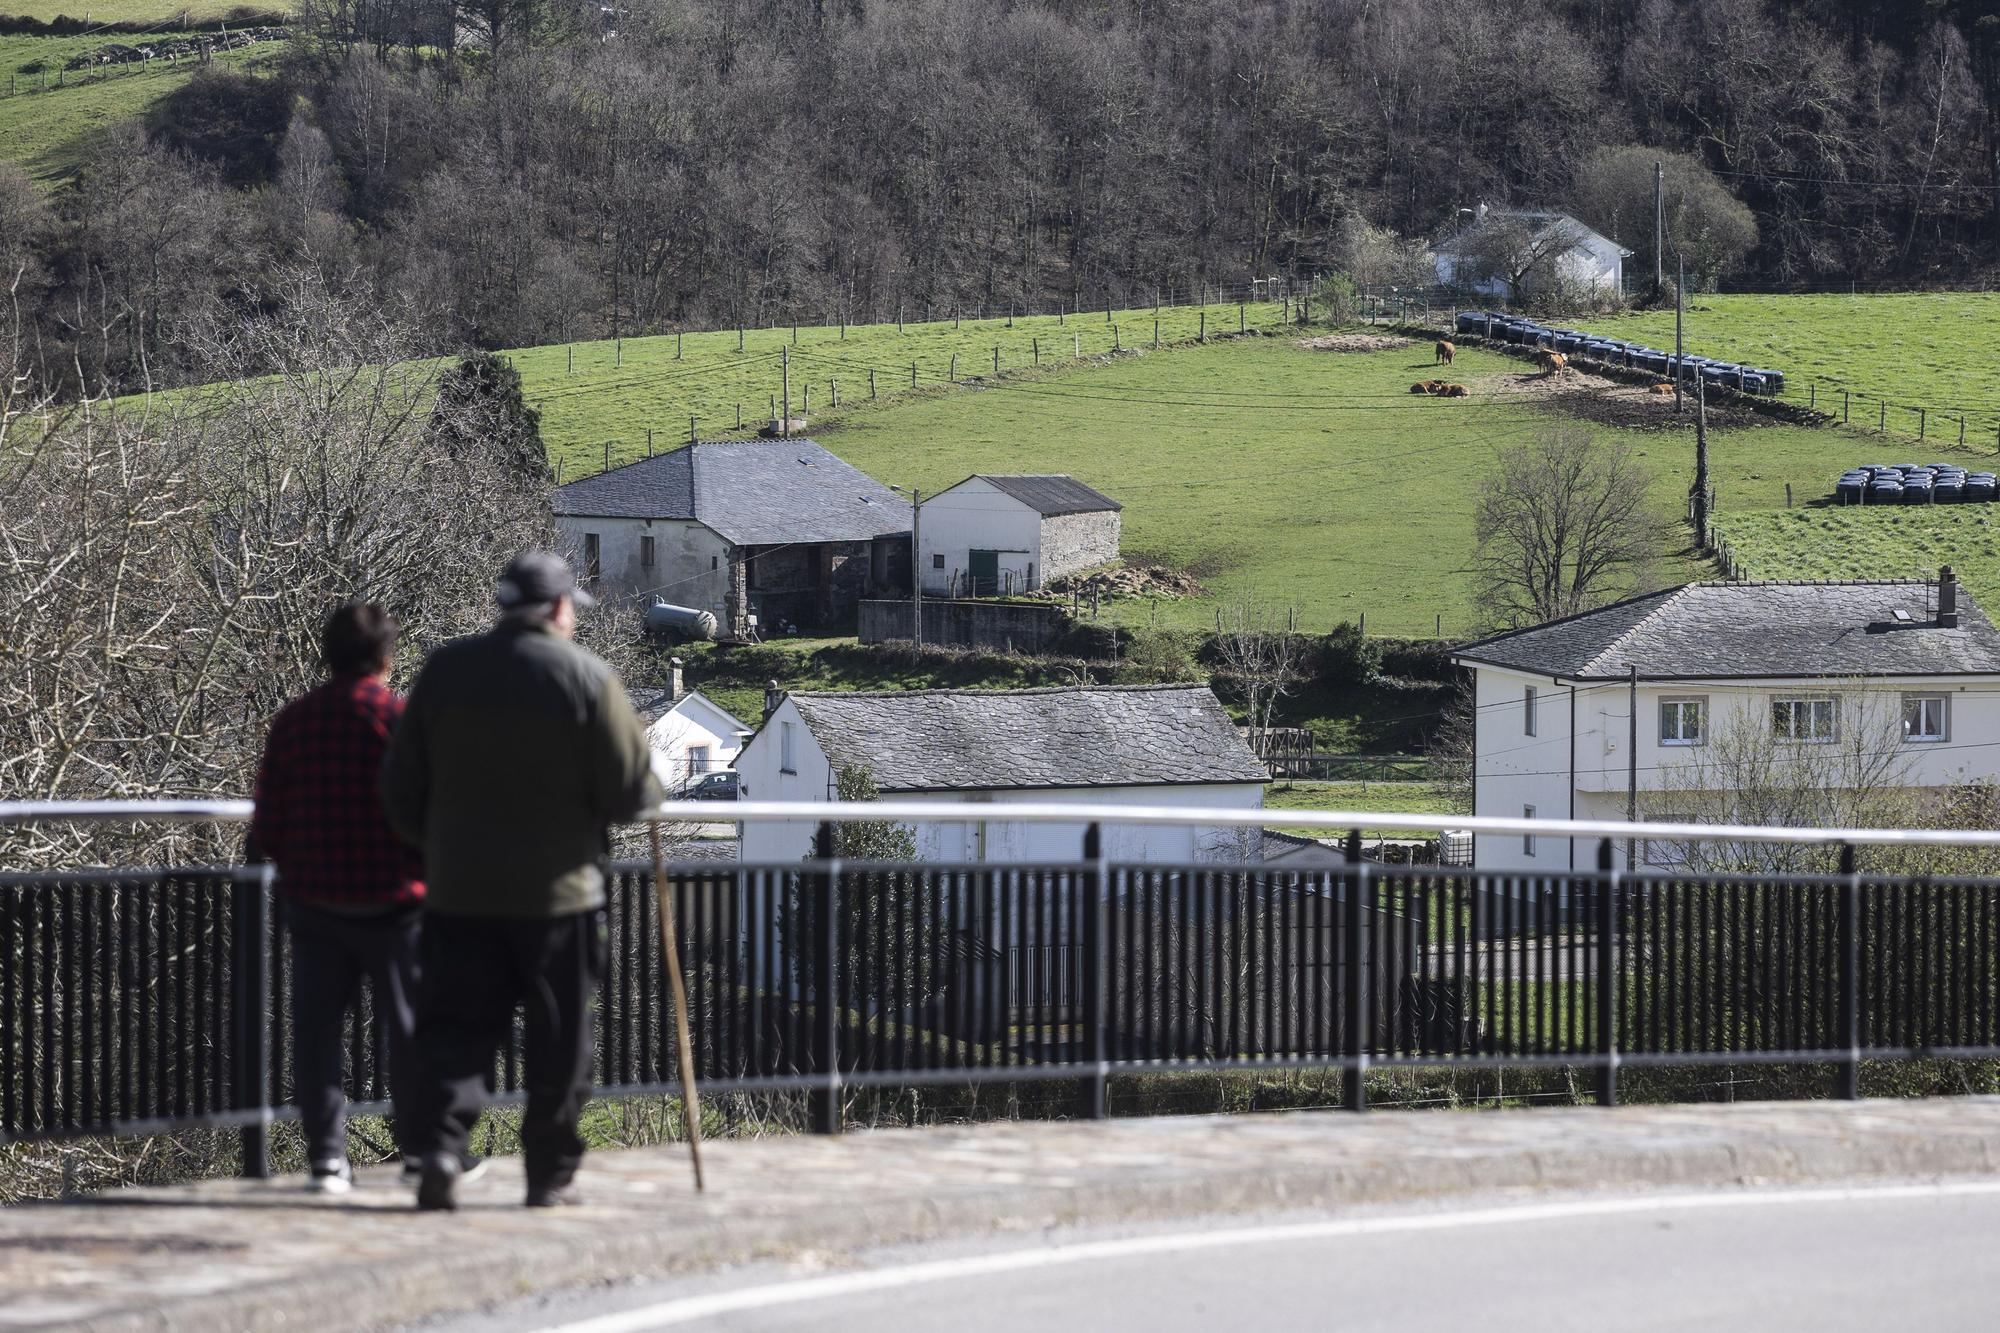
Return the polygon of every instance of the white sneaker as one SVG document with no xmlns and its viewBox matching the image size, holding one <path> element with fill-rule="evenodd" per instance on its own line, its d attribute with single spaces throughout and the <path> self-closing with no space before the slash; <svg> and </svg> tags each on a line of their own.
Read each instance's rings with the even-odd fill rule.
<svg viewBox="0 0 2000 1333">
<path fill-rule="evenodd" d="M 352 1189 L 352 1167 L 345 1158 L 317 1162 L 312 1164 L 308 1187 L 309 1191 L 332 1196 L 347 1195 Z"/>
</svg>

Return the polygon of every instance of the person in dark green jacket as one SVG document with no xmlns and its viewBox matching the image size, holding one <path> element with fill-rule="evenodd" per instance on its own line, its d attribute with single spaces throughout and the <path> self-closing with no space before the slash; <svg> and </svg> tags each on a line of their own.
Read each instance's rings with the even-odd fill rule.
<svg viewBox="0 0 2000 1333">
<path fill-rule="evenodd" d="M 614 671 L 572 641 L 578 607 L 591 604 L 565 561 L 533 550 L 511 560 L 495 591 L 502 613 L 490 631 L 451 642 L 432 654 L 416 680 L 384 764 L 383 795 L 391 826 L 423 851 L 427 889 L 417 1027 L 422 1165 L 417 1197 L 420 1209 L 453 1209 L 458 1174 L 513 1012 L 525 1000 L 527 1101 L 521 1129 L 531 1207 L 577 1202 L 572 1182 L 584 1152 L 576 1124 L 591 1087 L 591 1005 L 605 964 L 604 885 L 610 825 L 633 819 L 663 796 L 651 772 L 649 743 Z"/>
</svg>

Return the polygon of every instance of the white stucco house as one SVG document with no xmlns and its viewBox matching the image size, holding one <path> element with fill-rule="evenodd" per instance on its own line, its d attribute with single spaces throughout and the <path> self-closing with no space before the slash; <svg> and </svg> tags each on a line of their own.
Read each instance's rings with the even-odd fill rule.
<svg viewBox="0 0 2000 1333">
<path fill-rule="evenodd" d="M 1050 580 L 1117 559 L 1119 554 L 1121 505 L 1096 490 L 1064 474 L 974 475 L 924 501 L 921 508 L 919 566 L 926 596 L 982 596 L 1033 591 Z"/>
<path fill-rule="evenodd" d="M 1770 762 L 1807 764 L 1844 746 L 1866 756 L 1881 779 L 1915 787 L 1939 787 L 2000 776 L 2000 634 L 1946 568 L 1934 581 L 1693 583 L 1471 644 L 1454 654 L 1475 680 L 1474 813 L 1479 816 L 1625 820 L 1629 808 L 1645 819 L 1649 797 L 1703 790 L 1734 769 L 1703 766 L 1722 739 L 1767 738 Z M 1595 866 L 1596 843 L 1581 839 L 1481 835 L 1474 840 L 1474 862 L 1479 869 L 1556 873 Z M 1638 867 L 1673 864 L 1672 848 L 1635 843 Z M 1616 842 L 1616 862 L 1624 867 L 1625 844 Z"/>
<path fill-rule="evenodd" d="M 1030 824 L 1005 818 L 1008 803 L 1031 802 L 1260 809 L 1269 777 L 1207 685 L 1071 687 L 1004 691 L 937 690 L 888 693 L 796 693 L 774 696 L 762 725 L 737 758 L 745 799 L 824 802 L 834 799 L 838 771 L 865 767 L 884 799 L 977 802 L 994 806 L 994 818 L 979 821 L 923 823 L 914 827 L 919 859 L 947 862 L 1074 862 L 1080 854 L 1086 824 Z M 1177 864 L 1261 857 L 1261 843 L 1254 831 L 1210 827 L 1105 825 L 1104 854 L 1125 861 Z M 815 824 L 745 823 L 741 858 L 748 863 L 798 861 L 810 852 Z"/>
<path fill-rule="evenodd" d="M 1482 203 L 1473 212 L 1473 222 L 1436 248 L 1435 261 L 1438 284 L 1501 300 L 1514 300 L 1540 285 L 1557 285 L 1615 296 L 1623 291 L 1623 261 L 1634 253 L 1569 215 L 1556 212 L 1493 209 Z M 1519 242 L 1517 265 L 1528 270 L 1518 290 L 1508 274 L 1497 272 L 1491 256 L 1493 234 L 1504 225 Z"/>
<path fill-rule="evenodd" d="M 680 659 L 674 659 L 667 689 L 630 689 L 628 695 L 645 728 L 654 757 L 654 771 L 671 795 L 703 775 L 732 768 L 752 729 L 699 691 L 683 690 Z"/>
<path fill-rule="evenodd" d="M 602 598 L 646 601 L 656 595 L 669 603 L 713 613 L 726 636 L 746 636 L 753 615 L 765 636 L 784 625 L 812 626 L 840 620 L 869 590 L 908 590 L 909 502 L 807 438 L 699 442 L 556 488 L 552 511 L 562 545 L 585 585 Z"/>
</svg>

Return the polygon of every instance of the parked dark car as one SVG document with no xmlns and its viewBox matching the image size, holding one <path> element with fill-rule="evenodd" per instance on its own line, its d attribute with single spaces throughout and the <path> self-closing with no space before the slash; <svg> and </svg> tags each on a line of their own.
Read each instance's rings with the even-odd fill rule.
<svg viewBox="0 0 2000 1333">
<path fill-rule="evenodd" d="M 723 770 L 702 775 L 689 783 L 680 794 L 681 799 L 692 800 L 737 800 L 740 794 L 740 775 L 734 770 Z"/>
</svg>

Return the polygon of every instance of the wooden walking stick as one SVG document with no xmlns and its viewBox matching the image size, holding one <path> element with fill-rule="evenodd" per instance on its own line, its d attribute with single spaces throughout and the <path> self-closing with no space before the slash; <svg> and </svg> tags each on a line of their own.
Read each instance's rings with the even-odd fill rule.
<svg viewBox="0 0 2000 1333">
<path fill-rule="evenodd" d="M 676 1031 L 678 1060 L 686 1125 L 696 1190 L 700 1193 L 705 1189 L 700 1151 L 699 1113 L 684 981 L 679 958 L 671 894 L 666 874 L 659 824 L 657 819 L 648 822 L 663 951 L 666 959 Z"/>
</svg>

